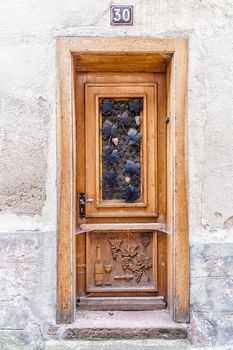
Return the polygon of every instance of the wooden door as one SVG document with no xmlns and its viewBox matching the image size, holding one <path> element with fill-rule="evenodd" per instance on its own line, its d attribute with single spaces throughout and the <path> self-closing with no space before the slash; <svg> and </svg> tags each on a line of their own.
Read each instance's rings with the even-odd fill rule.
<svg viewBox="0 0 233 350">
<path fill-rule="evenodd" d="M 160 73 L 111 73 L 78 73 L 76 95 L 77 125 L 77 198 L 79 195 L 78 232 L 76 243 L 77 257 L 77 296 L 80 307 L 96 309 L 147 309 L 165 307 L 166 287 L 166 235 L 156 230 L 156 223 L 163 224 L 166 216 L 166 146 L 164 75 Z"/>
</svg>

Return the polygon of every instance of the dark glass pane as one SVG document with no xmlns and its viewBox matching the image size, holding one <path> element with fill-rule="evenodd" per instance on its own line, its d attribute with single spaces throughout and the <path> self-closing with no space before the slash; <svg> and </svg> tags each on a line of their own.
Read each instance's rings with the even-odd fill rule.
<svg viewBox="0 0 233 350">
<path fill-rule="evenodd" d="M 142 140 L 141 127 L 143 104 L 143 98 L 115 99 L 101 98 L 99 102 L 100 112 L 102 116 L 102 177 L 102 196 L 104 200 L 118 199 L 128 202 L 133 202 L 139 200 L 142 194 L 141 168 L 142 160 L 141 162 L 142 150 L 141 143 Z"/>
</svg>

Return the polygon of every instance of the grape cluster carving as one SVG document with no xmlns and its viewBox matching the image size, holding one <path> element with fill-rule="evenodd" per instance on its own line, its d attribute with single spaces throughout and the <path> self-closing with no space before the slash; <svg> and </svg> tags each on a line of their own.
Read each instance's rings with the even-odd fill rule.
<svg viewBox="0 0 233 350">
<path fill-rule="evenodd" d="M 120 253 L 122 260 L 122 267 L 123 271 L 131 271 L 134 275 L 135 280 L 138 284 L 140 282 L 142 277 L 143 273 L 150 269 L 152 266 L 152 261 L 151 257 L 147 257 L 142 253 L 138 251 L 138 245 L 136 244 L 131 244 L 128 242 L 123 242 L 123 240 L 117 239 L 109 239 L 109 241 L 111 249 L 113 259 L 117 259 L 117 258 Z"/>
</svg>

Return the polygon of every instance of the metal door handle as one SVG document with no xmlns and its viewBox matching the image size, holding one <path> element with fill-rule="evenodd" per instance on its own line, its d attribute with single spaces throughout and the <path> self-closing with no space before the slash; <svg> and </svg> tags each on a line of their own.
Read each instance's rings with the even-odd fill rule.
<svg viewBox="0 0 233 350">
<path fill-rule="evenodd" d="M 94 199 L 92 198 L 88 198 L 90 199 L 86 199 L 85 203 L 89 203 L 92 204 L 94 203 Z"/>
<path fill-rule="evenodd" d="M 86 207 L 86 203 L 94 204 L 94 200 L 95 199 L 91 198 L 86 199 L 85 192 L 80 192 L 79 195 L 79 215 L 80 219 L 81 219 L 85 218 L 86 210 L 85 205 Z"/>
</svg>

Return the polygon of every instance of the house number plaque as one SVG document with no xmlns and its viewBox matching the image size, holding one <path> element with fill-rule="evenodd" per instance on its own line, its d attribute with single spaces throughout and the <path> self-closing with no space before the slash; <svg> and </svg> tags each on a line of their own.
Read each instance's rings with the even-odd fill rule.
<svg viewBox="0 0 233 350">
<path fill-rule="evenodd" d="M 111 25 L 133 25 L 133 6 L 129 5 L 112 5 L 110 9 L 110 11 Z"/>
</svg>

